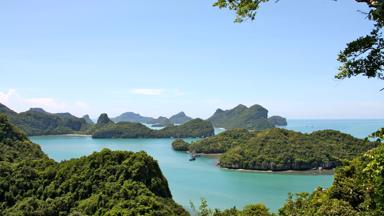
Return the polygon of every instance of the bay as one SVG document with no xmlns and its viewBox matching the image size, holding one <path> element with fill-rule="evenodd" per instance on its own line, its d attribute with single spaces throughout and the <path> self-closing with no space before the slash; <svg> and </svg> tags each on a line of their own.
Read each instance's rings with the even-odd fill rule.
<svg viewBox="0 0 384 216">
<path fill-rule="evenodd" d="M 176 202 L 188 208 L 191 200 L 197 206 L 201 198 L 205 198 L 208 202 L 209 206 L 215 208 L 230 208 L 235 206 L 239 208 L 252 203 L 263 203 L 274 212 L 281 207 L 287 198 L 288 193 L 304 192 L 310 192 L 319 186 L 326 188 L 332 184 L 333 175 L 322 175 L 303 173 L 270 173 L 238 171 L 223 169 L 216 166 L 217 159 L 213 157 L 200 157 L 195 161 L 189 162 L 190 156 L 185 153 L 173 151 L 171 147 L 172 139 L 93 139 L 88 136 L 74 136 L 62 135 L 60 136 L 39 136 L 31 137 L 32 141 L 41 145 L 43 151 L 56 161 L 66 160 L 81 157 L 106 148 L 113 150 L 144 151 L 156 159 L 168 181 L 171 191 Z M 286 128 L 303 132 L 309 132 L 321 129 L 334 129 L 349 133 L 357 137 L 364 137 L 384 125 L 384 120 L 289 120 Z M 223 131 L 217 128 L 217 132 Z M 188 139 L 191 143 L 194 139 Z"/>
</svg>

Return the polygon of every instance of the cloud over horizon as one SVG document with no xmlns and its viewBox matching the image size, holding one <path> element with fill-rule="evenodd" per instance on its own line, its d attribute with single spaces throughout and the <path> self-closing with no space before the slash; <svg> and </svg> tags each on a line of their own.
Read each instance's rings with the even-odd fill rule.
<svg viewBox="0 0 384 216">
<path fill-rule="evenodd" d="M 9 107 L 9 108 L 18 112 L 26 111 L 30 108 L 42 108 L 47 111 L 52 113 L 65 112 L 70 112 L 76 115 L 81 115 L 87 113 L 89 110 L 89 106 L 86 102 L 80 101 L 69 102 L 49 97 L 42 97 L 26 98 L 19 94 L 16 89 L 9 89 L 6 91 L 0 91 L 0 103 L 1 103 Z"/>
</svg>

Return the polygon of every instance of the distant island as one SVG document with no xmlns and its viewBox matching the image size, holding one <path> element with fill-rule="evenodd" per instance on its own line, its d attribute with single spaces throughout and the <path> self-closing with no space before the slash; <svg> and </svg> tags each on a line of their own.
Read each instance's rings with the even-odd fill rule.
<svg viewBox="0 0 384 216">
<path fill-rule="evenodd" d="M 123 122 L 127 122 L 142 123 L 155 125 L 164 127 L 169 125 L 178 124 L 183 124 L 191 120 L 192 120 L 192 118 L 188 116 L 183 112 L 180 112 L 168 118 L 161 116 L 157 118 L 141 116 L 140 114 L 132 112 L 126 112 L 116 117 L 110 119 L 116 123 Z"/>
<path fill-rule="evenodd" d="M 224 132 L 218 135 L 194 142 L 188 146 L 187 150 L 192 153 L 217 154 L 221 154 L 219 161 L 219 166 L 231 169 L 262 170 L 282 171 L 287 170 L 306 170 L 322 168 L 325 169 L 331 169 L 341 165 L 343 160 L 349 160 L 360 154 L 378 146 L 380 142 L 371 142 L 366 139 L 359 139 L 338 131 L 330 130 L 317 131 L 309 134 L 305 134 L 284 129 L 276 128 L 260 131 L 249 131 L 245 129 L 232 129 Z M 186 150 L 186 144 L 176 140 L 172 145 L 175 150 Z"/>
<path fill-rule="evenodd" d="M 171 125 L 164 128 L 160 130 L 153 130 L 140 123 L 127 122 L 123 122 L 115 123 L 108 118 L 107 114 L 102 114 L 99 118 L 96 125 L 90 129 L 91 131 L 89 132 L 93 138 L 170 138 L 172 137 L 177 138 L 200 137 L 208 137 L 214 135 L 214 129 L 211 123 L 207 121 L 201 119 L 197 119 L 191 120 L 181 125 L 177 126 Z"/>
<path fill-rule="evenodd" d="M 249 108 L 241 104 L 232 109 L 228 110 L 217 109 L 216 111 L 208 120 L 216 127 L 228 129 L 237 128 L 243 128 L 248 129 L 261 130 L 270 128 L 274 128 L 276 126 L 286 126 L 287 122 L 285 118 L 278 116 L 273 116 L 268 119 L 268 110 L 260 105 L 254 105 Z"/>
<path fill-rule="evenodd" d="M 80 134 L 90 135 L 94 138 L 168 138 L 173 137 L 177 138 L 196 137 L 206 137 L 214 135 L 214 128 L 210 122 L 200 119 L 191 119 L 182 112 L 171 117 L 172 121 L 165 117 L 160 117 L 154 120 L 158 122 L 156 126 L 165 128 L 158 130 L 153 130 L 140 123 L 128 122 L 120 122 L 116 123 L 109 118 L 105 113 L 100 115 L 96 123 L 93 122 L 88 115 L 79 118 L 69 113 L 50 113 L 40 108 L 32 108 L 25 112 L 18 113 L 10 109 L 4 105 L 0 103 L 0 113 L 4 114 L 9 118 L 10 122 L 18 127 L 29 136 L 42 135 Z M 144 121 L 145 117 L 139 117 L 136 115 L 138 121 Z M 185 123 L 175 126 L 172 122 L 178 123 L 185 122 Z"/>
<path fill-rule="evenodd" d="M 4 114 L 9 118 L 10 122 L 18 127 L 24 131 L 28 135 L 52 135 L 61 134 L 82 133 L 87 130 L 92 126 L 88 121 L 90 120 L 83 118 L 79 118 L 68 113 L 50 113 L 40 108 L 32 108 L 25 112 L 18 113 L 10 109 L 4 105 L 0 103 L 0 113 Z"/>
</svg>

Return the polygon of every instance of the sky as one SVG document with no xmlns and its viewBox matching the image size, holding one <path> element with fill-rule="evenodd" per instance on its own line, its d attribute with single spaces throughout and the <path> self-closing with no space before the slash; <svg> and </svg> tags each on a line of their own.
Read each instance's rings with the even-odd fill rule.
<svg viewBox="0 0 384 216">
<path fill-rule="evenodd" d="M 24 111 L 31 107 L 41 107 L 50 112 L 70 112 L 78 116 L 90 114 L 93 119 L 105 111 L 112 117 L 130 110 L 146 116 L 169 116 L 183 110 L 192 117 L 208 118 L 218 108 L 229 109 L 239 104 L 250 105 L 259 104 L 268 109 L 270 115 L 280 115 L 293 119 L 339 119 L 384 118 L 384 92 L 378 91 L 384 87 L 384 81 L 362 77 L 340 80 L 334 78 L 338 68 L 337 55 L 349 42 L 369 32 L 373 25 L 361 11 L 368 11 L 367 7 L 352 0 L 341 1 L 323 0 L 293 0 L 273 1 L 262 5 L 255 20 L 239 24 L 234 23 L 234 12 L 212 7 L 213 0 L 165 0 L 161 1 L 101 0 L 69 0 L 63 1 L 41 0 L 0 0 L 0 102 L 19 112 Z"/>
</svg>

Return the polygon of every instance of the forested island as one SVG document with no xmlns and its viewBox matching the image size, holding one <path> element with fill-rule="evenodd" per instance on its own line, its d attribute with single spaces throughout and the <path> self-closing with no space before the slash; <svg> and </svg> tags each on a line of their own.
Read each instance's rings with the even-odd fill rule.
<svg viewBox="0 0 384 216">
<path fill-rule="evenodd" d="M 95 125 L 87 114 L 82 118 L 75 117 L 69 113 L 49 113 L 40 108 L 32 108 L 25 112 L 18 113 L 1 104 L 0 105 L 0 112 L 7 116 L 9 120 L 23 131 L 29 136 L 42 135 L 78 134 L 90 135 L 94 138 L 169 138 L 173 137 L 177 138 L 198 137 L 206 137 L 214 135 L 214 128 L 210 122 L 200 119 L 195 119 L 191 120 L 183 113 L 179 113 L 173 117 L 173 122 L 180 122 L 185 121 L 186 123 L 176 126 L 169 122 L 171 121 L 164 117 L 160 117 L 156 120 L 163 123 L 166 127 L 160 130 L 153 130 L 140 123 L 128 122 L 121 122 L 115 123 L 104 113 L 100 115 Z"/>
<path fill-rule="evenodd" d="M 50 159 L 43 153 L 38 145 L 31 143 L 23 133 L 10 124 L 5 116 L 0 114 L 0 215 L 165 215 L 189 215 L 183 208 L 174 202 L 166 179 L 163 175 L 156 161 L 144 152 L 135 153 L 131 152 L 104 150 L 98 153 L 93 153 L 92 155 L 58 163 Z"/>
<path fill-rule="evenodd" d="M 216 154 L 222 154 L 218 162 L 221 167 L 233 169 L 262 170 L 282 171 L 287 170 L 307 170 L 320 168 L 331 169 L 341 165 L 343 160 L 349 160 L 358 155 L 378 146 L 380 142 L 372 142 L 366 139 L 359 139 L 347 134 L 332 130 L 328 130 L 318 131 L 308 134 L 277 128 L 260 131 L 249 131 L 245 129 L 232 129 L 224 132 L 218 135 L 194 142 L 188 146 L 187 150 L 193 153 Z M 186 149 L 186 143 L 179 142 L 173 145 L 174 149 L 180 151 Z"/>
<path fill-rule="evenodd" d="M 261 130 L 271 128 L 278 126 L 286 126 L 287 122 L 285 118 L 278 116 L 273 116 L 268 119 L 268 110 L 260 105 L 254 105 L 249 108 L 241 104 L 232 109 L 228 110 L 217 109 L 215 113 L 208 119 L 215 127 L 230 129 L 235 128 L 241 128 L 257 130 Z"/>
<path fill-rule="evenodd" d="M 181 125 L 177 126 L 171 125 L 164 128 L 160 130 L 153 130 L 139 123 L 125 122 L 114 123 L 110 120 L 106 114 L 102 114 L 99 118 L 98 123 L 91 129 L 91 133 L 93 138 L 169 138 L 173 137 L 175 138 L 204 137 L 214 136 L 214 129 L 211 123 L 207 121 L 201 119 L 197 119 L 191 120 Z"/>
<path fill-rule="evenodd" d="M 82 133 L 90 128 L 92 124 L 88 123 L 89 119 L 83 118 L 79 118 L 68 113 L 50 113 L 40 108 L 32 108 L 25 112 L 17 113 L 4 105 L 0 103 L 0 113 L 4 114 L 9 118 L 10 122 L 17 126 L 27 134 L 32 136 L 37 135 L 50 135 L 63 134 Z"/>
</svg>

